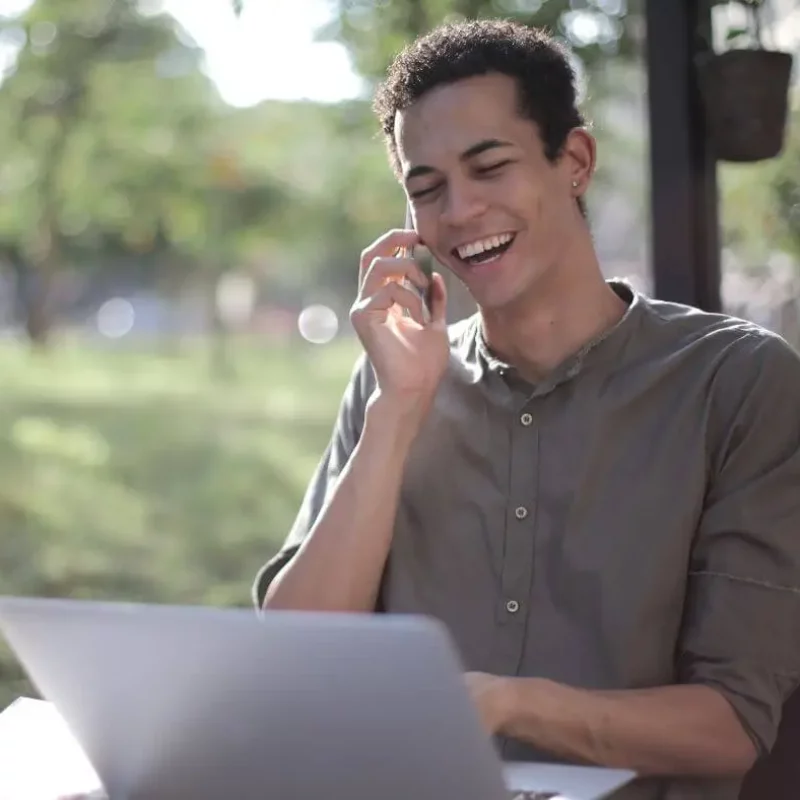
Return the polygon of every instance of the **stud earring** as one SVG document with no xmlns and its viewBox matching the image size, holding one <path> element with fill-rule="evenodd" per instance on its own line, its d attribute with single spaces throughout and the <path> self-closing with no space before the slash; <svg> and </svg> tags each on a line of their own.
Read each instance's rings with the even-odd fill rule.
<svg viewBox="0 0 800 800">
<path fill-rule="evenodd" d="M 579 186 L 579 182 L 577 181 L 573 181 L 572 183 L 572 187 L 575 188 L 576 188 Z"/>
</svg>

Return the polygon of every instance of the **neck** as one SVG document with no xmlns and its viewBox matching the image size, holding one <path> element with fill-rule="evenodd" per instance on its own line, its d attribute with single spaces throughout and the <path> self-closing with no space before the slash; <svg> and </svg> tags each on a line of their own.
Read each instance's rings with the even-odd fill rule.
<svg viewBox="0 0 800 800">
<path fill-rule="evenodd" d="M 514 304 L 496 309 L 481 309 L 485 339 L 492 352 L 499 358 L 518 369 L 523 376 L 532 380 L 540 379 L 594 338 L 618 322 L 625 312 L 626 304 L 606 282 L 600 269 L 593 247 L 589 246 L 582 258 L 575 252 L 576 258 L 555 267 Z"/>
</svg>

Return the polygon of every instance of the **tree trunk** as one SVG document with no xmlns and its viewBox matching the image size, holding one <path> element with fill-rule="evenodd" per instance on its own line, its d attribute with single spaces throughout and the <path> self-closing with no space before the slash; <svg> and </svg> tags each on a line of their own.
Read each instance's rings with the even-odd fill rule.
<svg viewBox="0 0 800 800">
<path fill-rule="evenodd" d="M 53 290 L 55 286 L 55 276 L 60 265 L 61 255 L 58 238 L 57 217 L 55 209 L 54 173 L 51 180 L 46 181 L 43 193 L 43 210 L 38 238 L 34 255 L 21 261 L 27 266 L 26 273 L 27 283 L 24 310 L 26 314 L 25 326 L 31 345 L 41 350 L 48 346 L 54 322 L 54 305 Z"/>
<path fill-rule="evenodd" d="M 16 247 L 2 249 L 1 254 L 5 259 L 15 275 L 15 318 L 22 323 L 30 343 L 35 347 L 42 348 L 47 346 L 53 321 L 52 316 L 52 275 L 41 265 L 37 265 L 21 254 Z"/>
<path fill-rule="evenodd" d="M 59 202 L 60 174 L 71 134 L 80 117 L 83 106 L 85 77 L 81 75 L 70 84 L 67 96 L 54 119 L 55 130 L 46 153 L 40 160 L 40 177 L 38 186 L 39 216 L 32 253 L 20 259 L 20 263 L 27 266 L 28 289 L 24 306 L 26 314 L 25 325 L 31 344 L 40 348 L 47 346 L 54 321 L 53 291 L 56 277 L 63 260 L 62 241 L 59 223 Z"/>
<path fill-rule="evenodd" d="M 40 270 L 35 275 L 33 284 L 25 299 L 25 327 L 30 343 L 34 348 L 43 349 L 48 346 L 53 325 L 52 290 L 52 278 L 45 270 Z"/>
<path fill-rule="evenodd" d="M 209 269 L 208 286 L 208 333 L 210 374 L 213 380 L 225 381 L 231 378 L 234 372 L 231 358 L 230 343 L 230 331 L 221 311 L 218 296 L 221 277 L 220 272 Z"/>
</svg>

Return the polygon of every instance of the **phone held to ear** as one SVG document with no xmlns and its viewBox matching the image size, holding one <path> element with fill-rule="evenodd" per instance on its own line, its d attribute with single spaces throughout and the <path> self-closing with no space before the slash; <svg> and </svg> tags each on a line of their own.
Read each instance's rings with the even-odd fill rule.
<svg viewBox="0 0 800 800">
<path fill-rule="evenodd" d="M 399 254 L 400 258 L 409 258 L 414 259 L 427 279 L 431 282 L 433 273 L 433 257 L 429 249 L 422 244 L 412 248 L 401 248 Z M 426 291 L 421 290 L 406 278 L 402 284 L 417 293 L 423 301 L 423 310 L 425 322 L 430 321 L 431 296 L 432 282 Z M 409 230 L 414 229 L 413 220 L 410 208 L 407 204 L 404 229 Z"/>
</svg>

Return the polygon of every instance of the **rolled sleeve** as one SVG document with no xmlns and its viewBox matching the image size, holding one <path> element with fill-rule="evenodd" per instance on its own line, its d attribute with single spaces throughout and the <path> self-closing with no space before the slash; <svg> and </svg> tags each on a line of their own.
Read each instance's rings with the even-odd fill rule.
<svg viewBox="0 0 800 800">
<path fill-rule="evenodd" d="M 299 510 L 290 531 L 278 553 L 264 564 L 258 572 L 252 590 L 252 598 L 257 610 L 262 607 L 270 584 L 275 577 L 294 556 L 313 527 L 329 499 L 339 477 L 355 449 L 363 428 L 366 402 L 374 389 L 374 378 L 371 366 L 363 355 L 357 363 L 342 398 L 331 438 L 307 488 Z"/>
<path fill-rule="evenodd" d="M 725 696 L 762 754 L 774 745 L 784 703 L 800 681 L 800 359 L 780 337 L 760 335 L 749 340 L 747 350 L 732 363 L 729 387 L 721 387 L 721 402 L 728 405 L 723 442 L 715 459 L 704 512 L 693 549 L 678 662 L 680 681 L 710 685 Z"/>
</svg>

